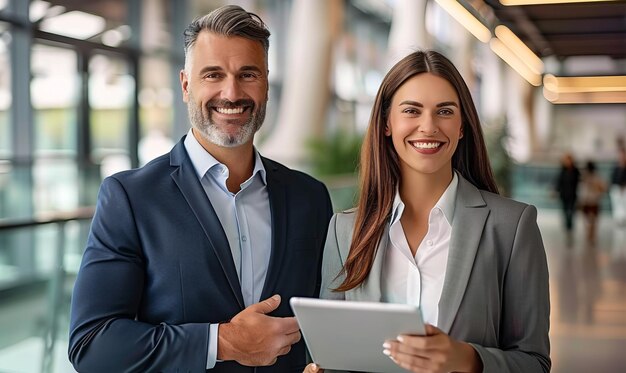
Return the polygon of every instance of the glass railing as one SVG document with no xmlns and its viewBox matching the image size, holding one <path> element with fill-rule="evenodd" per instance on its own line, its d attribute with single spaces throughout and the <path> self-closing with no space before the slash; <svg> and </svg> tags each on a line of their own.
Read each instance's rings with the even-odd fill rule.
<svg viewBox="0 0 626 373">
<path fill-rule="evenodd" d="M 74 372 L 67 358 L 70 297 L 94 209 L 89 207 L 61 213 L 39 214 L 33 218 L 23 219 L 0 219 L 0 331 L 0 371 L 31 373 L 37 372 L 50 373 Z"/>
</svg>

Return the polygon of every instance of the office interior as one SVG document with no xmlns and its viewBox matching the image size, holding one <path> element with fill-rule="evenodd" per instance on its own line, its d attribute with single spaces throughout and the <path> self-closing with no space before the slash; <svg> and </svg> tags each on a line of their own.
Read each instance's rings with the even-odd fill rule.
<svg viewBox="0 0 626 373">
<path fill-rule="evenodd" d="M 586 241 L 583 217 L 577 212 L 573 237 L 566 237 L 554 184 L 562 154 L 572 153 L 579 168 L 592 159 L 608 184 L 622 138 L 626 140 L 626 1 L 494 0 L 39 0 L 0 0 L 0 373 L 75 372 L 67 358 L 69 303 L 100 184 L 108 174 L 142 165 L 167 151 L 188 131 L 187 108 L 182 101 L 179 74 L 184 62 L 182 31 L 191 20 L 229 2 L 258 14 L 270 28 L 269 68 L 270 94 L 265 123 L 255 138 L 255 146 L 265 156 L 315 175 L 328 185 L 336 212 L 354 204 L 358 149 L 379 84 L 389 67 L 412 49 L 436 49 L 456 64 L 471 90 L 487 140 L 491 161 L 503 194 L 537 206 L 550 270 L 552 372 L 622 372 L 626 363 L 626 228 L 614 222 L 608 192 L 602 199 L 596 242 Z"/>
</svg>

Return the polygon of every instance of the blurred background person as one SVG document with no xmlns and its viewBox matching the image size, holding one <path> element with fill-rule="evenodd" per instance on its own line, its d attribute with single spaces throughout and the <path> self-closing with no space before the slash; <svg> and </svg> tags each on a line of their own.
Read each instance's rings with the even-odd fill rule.
<svg viewBox="0 0 626 373">
<path fill-rule="evenodd" d="M 621 226 L 626 225 L 626 148 L 623 147 L 619 147 L 618 152 L 618 164 L 613 168 L 611 181 L 612 183 L 610 194 L 614 221 L 616 225 Z"/>
<path fill-rule="evenodd" d="M 580 204 L 586 223 L 586 235 L 587 243 L 594 244 L 596 240 L 597 221 L 600 208 L 600 202 L 607 189 L 605 181 L 600 177 L 596 171 L 596 164 L 592 161 L 588 161 L 582 176 L 580 188 Z"/>
<path fill-rule="evenodd" d="M 573 242 L 574 217 L 576 208 L 578 184 L 580 179 L 580 172 L 574 163 L 574 159 L 571 153 L 565 153 L 561 160 L 561 167 L 555 185 L 555 189 L 560 199 L 564 220 L 564 225 L 566 233 L 566 240 L 567 246 L 571 246 Z"/>
</svg>

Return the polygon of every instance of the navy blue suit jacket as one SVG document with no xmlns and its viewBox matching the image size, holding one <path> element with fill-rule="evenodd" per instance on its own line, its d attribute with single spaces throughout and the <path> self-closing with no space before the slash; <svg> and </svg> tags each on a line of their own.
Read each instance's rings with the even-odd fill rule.
<svg viewBox="0 0 626 373">
<path fill-rule="evenodd" d="M 244 308 L 241 290 L 228 241 L 216 214 L 207 197 L 183 144 L 184 137 L 170 152 L 139 169 L 122 172 L 104 180 L 100 189 L 96 211 L 79 273 L 75 284 L 71 310 L 69 358 L 79 372 L 205 372 L 208 346 L 209 323 L 226 322 Z M 268 272 L 261 299 L 280 293 L 283 302 L 272 316 L 293 316 L 287 300 L 294 296 L 317 296 L 319 290 L 321 258 L 327 228 L 332 212 L 330 200 L 325 186 L 311 177 L 264 158 L 272 221 L 272 246 Z M 212 372 L 302 372 L 305 365 L 305 345 L 301 341 L 271 367 L 259 368 L 244 367 L 234 362 L 218 363 Z"/>
</svg>

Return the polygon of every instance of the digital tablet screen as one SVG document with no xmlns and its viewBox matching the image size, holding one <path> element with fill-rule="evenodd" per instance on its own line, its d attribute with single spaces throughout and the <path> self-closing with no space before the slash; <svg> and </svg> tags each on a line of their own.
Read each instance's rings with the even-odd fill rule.
<svg viewBox="0 0 626 373">
<path fill-rule="evenodd" d="M 343 301 L 293 297 L 290 302 L 313 361 L 322 368 L 329 369 L 370 372 L 407 372 L 394 363 L 383 352 L 382 344 L 388 339 L 394 339 L 400 334 L 410 334 L 425 335 L 425 329 L 419 308 L 412 305 L 366 302 Z"/>
</svg>

